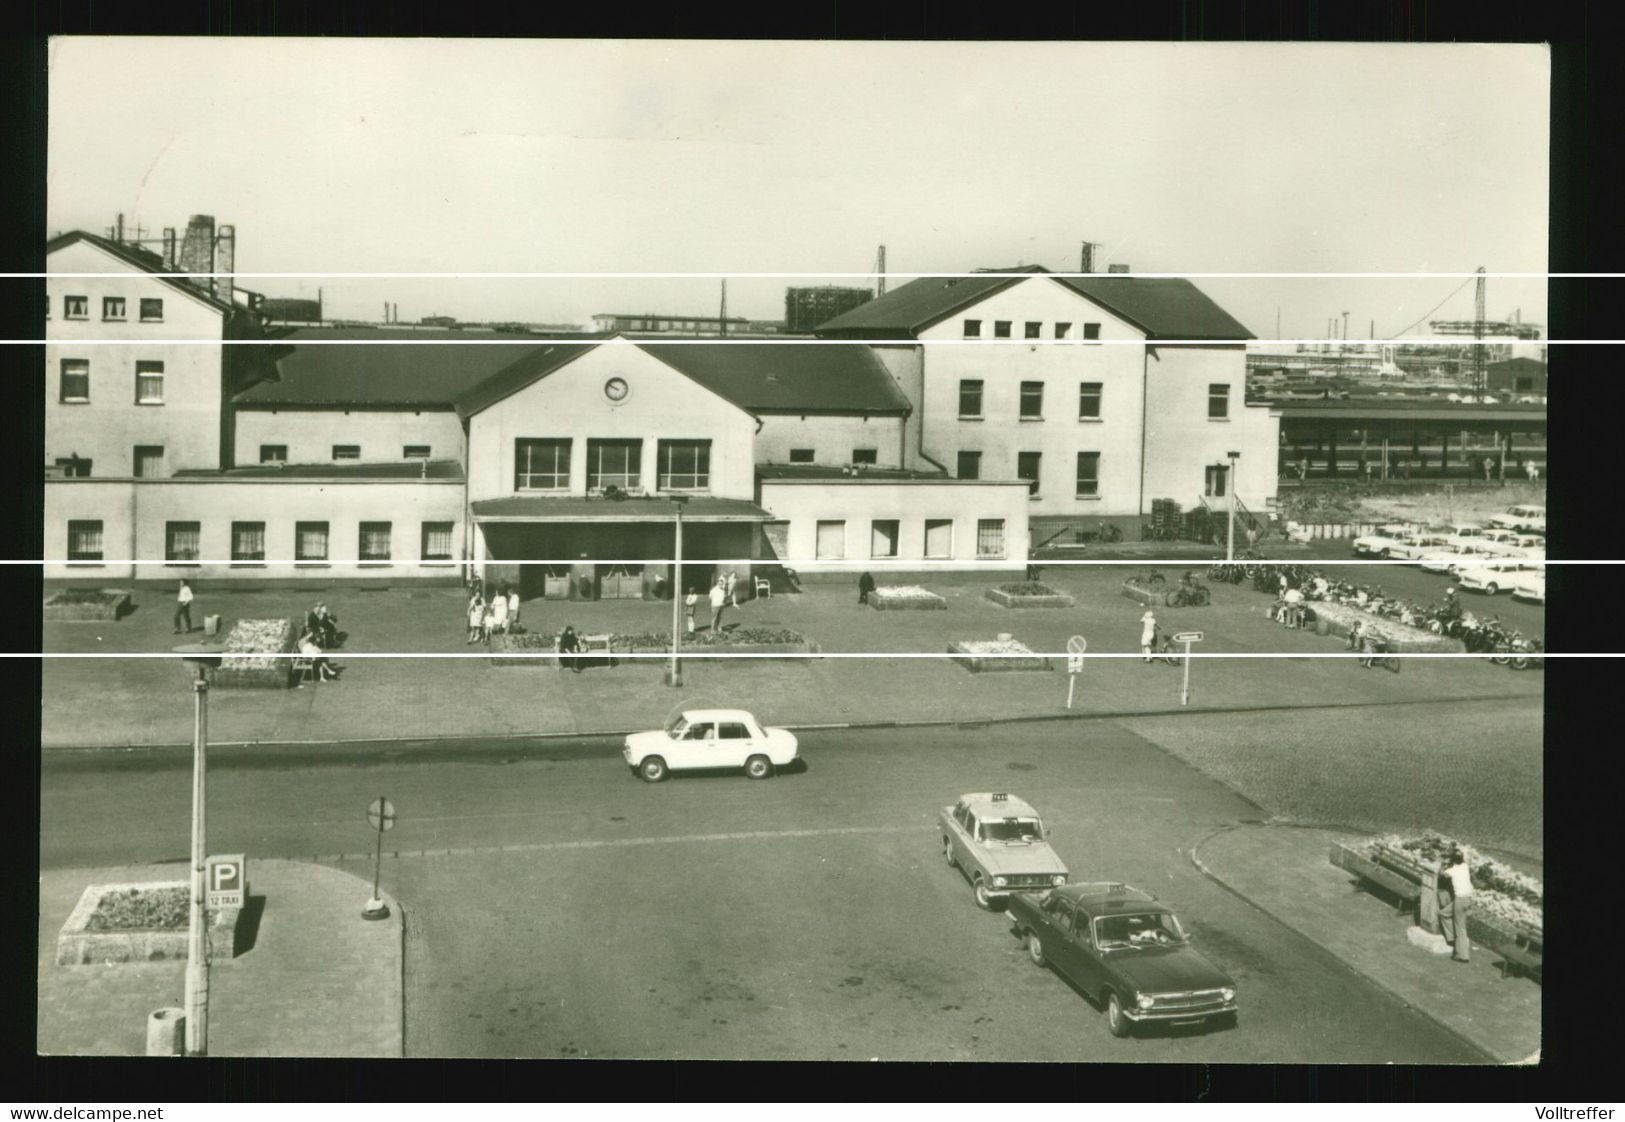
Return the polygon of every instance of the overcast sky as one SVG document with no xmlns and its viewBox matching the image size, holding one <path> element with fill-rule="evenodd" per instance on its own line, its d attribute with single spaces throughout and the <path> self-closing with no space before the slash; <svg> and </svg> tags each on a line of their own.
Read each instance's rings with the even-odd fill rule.
<svg viewBox="0 0 1625 1122">
<path fill-rule="evenodd" d="M 250 272 L 526 271 L 869 272 L 882 242 L 892 270 L 927 271 L 1034 263 L 1073 271 L 1083 238 L 1103 244 L 1097 259 L 1160 272 L 1545 271 L 1547 258 L 1549 56 L 1543 46 L 1234 44 L 899 44 L 103 38 L 54 40 L 51 56 L 48 227 L 102 232 L 120 212 L 150 233 L 204 212 L 238 229 L 237 269 Z M 719 286 L 712 280 L 443 281 L 243 281 L 273 295 L 311 295 L 323 284 L 330 315 L 378 318 L 390 298 L 406 320 L 437 312 L 474 320 L 581 321 L 600 311 L 715 312 Z M 1396 333 L 1446 297 L 1460 280 L 1393 281 L 1198 280 L 1259 337 L 1299 337 L 1324 336 L 1327 319 L 1348 310 L 1350 338 Z M 1544 282 L 1489 281 L 1489 314 L 1545 321 Z M 729 313 L 780 319 L 786 280 L 732 281 Z M 1434 315 L 1472 316 L 1470 283 Z"/>
</svg>

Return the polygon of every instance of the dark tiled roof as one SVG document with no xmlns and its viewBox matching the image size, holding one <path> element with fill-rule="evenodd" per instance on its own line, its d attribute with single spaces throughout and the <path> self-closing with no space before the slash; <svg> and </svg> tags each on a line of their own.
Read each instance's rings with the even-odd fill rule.
<svg viewBox="0 0 1625 1122">
<path fill-rule="evenodd" d="M 734 343 L 671 345 L 640 341 L 638 347 L 750 412 L 867 413 L 904 414 L 910 412 L 909 402 L 869 347 L 861 345 Z"/>
<path fill-rule="evenodd" d="M 639 497 L 616 500 L 575 496 L 520 495 L 477 501 L 470 505 L 477 520 L 513 520 L 567 522 L 592 521 L 674 521 L 678 503 L 664 496 Z M 770 521 L 773 516 L 753 502 L 709 496 L 694 496 L 682 504 L 684 521 Z"/>
<path fill-rule="evenodd" d="M 260 383 L 236 395 L 235 402 L 247 408 L 366 406 L 454 408 L 463 418 L 478 412 L 581 356 L 605 338 L 598 334 L 561 342 L 520 334 L 459 330 L 437 331 L 321 327 L 290 329 L 275 340 L 289 348 L 278 364 L 280 381 Z M 639 339 L 636 346 L 749 412 L 908 413 L 909 402 L 872 352 L 863 345 L 743 343 L 665 344 Z M 412 345 L 332 345 L 347 341 L 411 341 Z M 300 346 L 300 342 L 320 342 L 324 345 Z"/>
<path fill-rule="evenodd" d="M 459 408 L 465 400 L 480 402 L 480 389 L 515 367 L 531 373 L 537 366 L 559 365 L 588 349 L 584 343 L 553 343 L 523 334 L 454 330 L 438 331 L 319 327 L 291 329 L 276 339 L 289 347 L 277 363 L 281 380 L 260 383 L 236 395 L 235 402 L 246 407 L 378 405 Z M 351 341 L 373 345 L 299 345 Z M 412 345 L 380 345 L 376 342 L 412 341 Z M 480 345 L 456 345 L 477 340 Z"/>
<path fill-rule="evenodd" d="M 76 230 L 61 234 L 47 242 L 45 249 L 46 255 L 82 240 L 101 249 L 129 265 L 154 276 L 167 285 L 202 300 L 217 309 L 230 313 L 236 311 L 233 305 L 216 297 L 211 291 L 189 278 L 169 275 L 161 256 L 138 247 L 126 245 L 85 231 Z"/>
<path fill-rule="evenodd" d="M 186 469 L 175 472 L 176 477 L 187 478 L 219 477 L 235 479 L 332 479 L 336 480 L 359 479 L 460 481 L 464 478 L 461 464 L 456 461 L 411 461 L 380 463 L 343 462 L 310 464 L 261 464 L 238 467 L 223 471 L 200 469 Z"/>
<path fill-rule="evenodd" d="M 1052 278 L 1143 330 L 1149 339 L 1235 341 L 1250 339 L 1254 336 L 1191 282 L 1181 278 L 1143 278 L 1102 274 L 1085 277 L 1058 277 Z M 1027 277 L 1050 273 L 1039 265 L 987 271 L 985 276 L 965 278 L 922 277 L 821 325 L 815 333 L 830 337 L 908 337 Z"/>
</svg>

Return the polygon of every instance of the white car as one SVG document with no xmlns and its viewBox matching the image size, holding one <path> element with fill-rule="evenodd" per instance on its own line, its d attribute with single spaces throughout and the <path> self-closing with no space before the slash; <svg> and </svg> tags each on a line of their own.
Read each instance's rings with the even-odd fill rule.
<svg viewBox="0 0 1625 1122">
<path fill-rule="evenodd" d="M 1545 572 L 1543 568 L 1519 574 L 1513 585 L 1512 592 L 1513 599 L 1541 604 L 1545 603 Z"/>
<path fill-rule="evenodd" d="M 1431 530 L 1399 541 L 1390 547 L 1390 557 L 1411 561 L 1420 561 L 1426 558 L 1447 555 L 1452 542 L 1448 535 L 1442 531 Z"/>
<path fill-rule="evenodd" d="M 1464 567 L 1457 572 L 1457 586 L 1466 591 L 1482 592 L 1493 596 L 1500 592 L 1513 590 L 1521 580 L 1534 571 L 1532 567 L 1513 561 L 1502 563 L 1489 563 L 1479 566 Z"/>
<path fill-rule="evenodd" d="M 1353 552 L 1356 556 L 1388 559 L 1392 554 L 1394 546 L 1403 541 L 1414 531 L 1411 526 L 1390 524 L 1378 527 L 1374 532 L 1357 537 L 1352 543 Z"/>
<path fill-rule="evenodd" d="M 1453 573 L 1463 568 L 1481 564 L 1494 555 L 1485 550 L 1481 544 L 1474 544 L 1469 541 L 1453 541 L 1430 553 L 1420 566 L 1424 571 L 1436 573 Z"/>
<path fill-rule="evenodd" d="M 1489 520 L 1490 526 L 1503 527 L 1515 530 L 1539 532 L 1544 535 L 1546 528 L 1546 510 L 1545 506 L 1529 505 L 1515 505 L 1503 513 L 1494 516 Z"/>
<path fill-rule="evenodd" d="M 764 779 L 797 758 L 797 738 L 786 729 L 763 727 L 750 712 L 734 709 L 696 709 L 683 712 L 662 729 L 631 734 L 624 739 L 623 758 L 636 774 L 650 783 L 662 781 L 673 770 L 739 769 L 752 779 Z"/>
</svg>

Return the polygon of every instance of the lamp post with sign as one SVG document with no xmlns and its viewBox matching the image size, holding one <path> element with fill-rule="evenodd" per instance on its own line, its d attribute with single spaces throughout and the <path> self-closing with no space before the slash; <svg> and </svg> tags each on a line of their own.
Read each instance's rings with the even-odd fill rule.
<svg viewBox="0 0 1625 1122">
<path fill-rule="evenodd" d="M 187 965 L 185 975 L 185 1050 L 188 1055 L 207 1055 L 209 978 L 208 973 L 205 897 L 206 886 L 206 763 L 208 670 L 220 664 L 219 648 L 203 644 L 186 644 L 173 648 L 193 670 L 194 720 L 191 832 L 191 866 Z"/>
</svg>

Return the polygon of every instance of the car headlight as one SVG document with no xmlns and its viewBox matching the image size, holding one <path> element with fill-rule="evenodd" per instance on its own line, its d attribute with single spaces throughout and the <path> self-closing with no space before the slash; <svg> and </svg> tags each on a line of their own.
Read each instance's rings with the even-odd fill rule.
<svg viewBox="0 0 1625 1122">
<path fill-rule="evenodd" d="M 1222 1000 L 1227 1003 L 1234 1001 L 1236 994 L 1235 989 L 1230 987 L 1222 987 L 1220 993 Z"/>
<path fill-rule="evenodd" d="M 1007 887 L 1006 886 L 1008 882 L 1006 878 L 1002 876 L 996 876 L 993 880 L 994 887 L 999 888 Z"/>
<path fill-rule="evenodd" d="M 1051 877 L 1051 884 L 1056 887 L 1064 886 L 1066 882 L 1066 876 L 1063 874 L 1057 874 Z"/>
<path fill-rule="evenodd" d="M 1154 999 L 1151 995 L 1141 993 L 1136 998 L 1136 1004 L 1140 1009 L 1145 1010 L 1152 1007 Z"/>
</svg>

